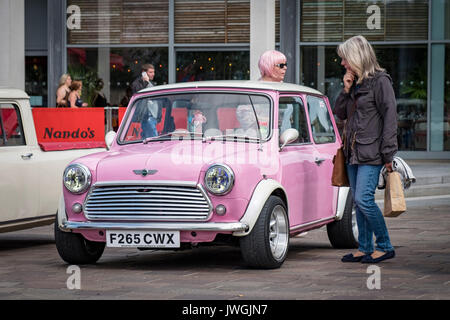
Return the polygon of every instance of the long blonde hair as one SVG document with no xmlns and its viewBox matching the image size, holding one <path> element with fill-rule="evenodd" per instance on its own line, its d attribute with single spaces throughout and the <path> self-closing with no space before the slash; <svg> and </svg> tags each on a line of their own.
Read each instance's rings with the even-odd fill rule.
<svg viewBox="0 0 450 320">
<path fill-rule="evenodd" d="M 70 76 L 67 72 L 66 74 L 64 74 L 60 77 L 59 82 L 58 88 L 59 88 L 64 85 L 65 85 L 65 84 L 67 80 Z"/>
<path fill-rule="evenodd" d="M 377 61 L 375 53 L 372 47 L 368 41 L 363 36 L 359 35 L 348 39 L 343 43 L 338 46 L 337 51 L 338 54 L 341 58 L 346 60 L 352 69 L 352 70 L 356 72 L 358 79 L 357 83 L 361 83 L 365 79 L 373 76 L 376 72 L 381 71 L 385 71 L 385 69 L 381 68 Z"/>
</svg>

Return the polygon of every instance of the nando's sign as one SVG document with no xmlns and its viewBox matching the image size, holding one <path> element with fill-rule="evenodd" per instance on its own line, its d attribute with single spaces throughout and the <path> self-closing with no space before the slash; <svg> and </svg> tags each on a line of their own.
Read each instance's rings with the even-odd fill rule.
<svg viewBox="0 0 450 320">
<path fill-rule="evenodd" d="M 54 128 L 45 128 L 44 136 L 43 139 L 76 139 L 80 138 L 85 139 L 94 139 L 95 137 L 95 131 L 88 127 L 86 130 L 81 130 L 83 129 L 79 128 L 76 130 L 72 131 L 64 130 L 65 131 L 58 130 L 54 130 Z"/>
<path fill-rule="evenodd" d="M 104 141 L 105 133 L 105 121 L 103 108 L 81 108 L 77 109 L 61 108 L 33 108 L 33 114 L 36 132 L 39 143 L 54 142 L 87 142 Z"/>
</svg>

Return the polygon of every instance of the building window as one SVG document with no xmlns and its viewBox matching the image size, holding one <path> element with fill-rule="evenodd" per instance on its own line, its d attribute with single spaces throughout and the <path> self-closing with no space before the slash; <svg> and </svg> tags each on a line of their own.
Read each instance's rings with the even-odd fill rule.
<svg viewBox="0 0 450 320">
<path fill-rule="evenodd" d="M 430 23 L 432 30 L 432 34 L 431 38 L 434 40 L 450 40 L 450 0 L 435 0 L 431 2 L 432 8 L 432 13 L 431 11 L 432 18 Z"/>
<path fill-rule="evenodd" d="M 445 74 L 444 97 L 444 151 L 450 151 L 450 44 L 447 44 L 445 51 Z"/>
<path fill-rule="evenodd" d="M 26 93 L 30 96 L 30 103 L 32 107 L 47 107 L 48 102 L 47 75 L 47 56 L 25 56 L 25 89 Z"/>
<path fill-rule="evenodd" d="M 159 85 L 168 83 L 168 52 L 167 48 L 143 48 L 139 47 L 135 48 L 68 48 L 68 72 L 74 80 L 83 80 L 82 99 L 93 107 L 93 101 L 99 89 L 106 97 L 108 102 L 112 105 L 117 106 L 125 95 L 127 87 L 141 74 L 141 66 L 146 63 L 152 63 L 155 67 L 155 77 L 153 81 L 154 85 Z M 96 87 L 99 79 L 103 80 L 104 87 L 100 88 Z"/>
<path fill-rule="evenodd" d="M 207 1 L 197 0 L 175 0 L 175 43 L 250 43 L 250 0 L 211 0 Z M 275 0 L 275 31 L 276 37 L 275 41 L 279 43 L 280 9 L 280 0 Z"/>
<path fill-rule="evenodd" d="M 250 0 L 212 0 L 208 1 L 190 0 L 175 0 L 175 43 L 247 43 L 250 39 Z"/>
<path fill-rule="evenodd" d="M 177 53 L 176 58 L 176 75 L 177 82 L 197 81 L 206 80 L 248 80 L 250 75 L 250 62 L 249 51 L 219 51 L 205 52 L 201 51 L 197 52 L 187 51 L 182 51 Z"/>
<path fill-rule="evenodd" d="M 428 39 L 428 0 L 371 1 L 350 0 L 330 1 L 301 0 L 301 9 L 300 42 L 343 41 L 355 35 L 363 35 L 370 41 L 424 40 Z"/>
<path fill-rule="evenodd" d="M 138 1 L 120 0 L 104 0 L 100 1 L 82 0 L 67 0 L 67 9 L 74 5 L 76 10 L 79 10 L 79 20 L 76 19 L 75 13 L 68 13 L 67 18 L 70 23 L 68 26 L 67 42 L 71 45 L 102 44 L 153 44 L 168 43 L 169 0 L 142 0 Z"/>
<path fill-rule="evenodd" d="M 398 123 L 399 127 L 398 138 L 399 150 L 427 150 L 427 45 L 416 45 L 392 46 L 376 45 L 374 48 L 380 65 L 387 70 L 393 80 L 393 85 L 397 101 Z M 327 95 L 333 108 L 336 99 L 343 87 L 342 78 L 345 72 L 344 68 L 340 65 L 341 60 L 336 51 L 336 46 L 303 46 L 301 50 L 301 84 L 315 88 Z M 338 121 L 338 128 L 342 129 L 342 122 Z"/>
</svg>

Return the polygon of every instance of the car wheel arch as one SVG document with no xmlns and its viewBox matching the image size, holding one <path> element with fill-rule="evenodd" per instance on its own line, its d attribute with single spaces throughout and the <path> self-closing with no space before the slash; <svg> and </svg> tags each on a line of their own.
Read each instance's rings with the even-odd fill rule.
<svg viewBox="0 0 450 320">
<path fill-rule="evenodd" d="M 286 191 L 282 185 L 278 181 L 271 179 L 264 179 L 259 182 L 255 188 L 246 210 L 240 221 L 247 224 L 248 228 L 244 231 L 233 232 L 233 236 L 239 236 L 239 237 L 248 235 L 252 230 L 259 216 L 264 205 L 270 196 L 274 195 L 280 197 L 284 203 L 286 207 L 287 213 L 289 213 L 289 205 Z"/>
<path fill-rule="evenodd" d="M 287 209 L 288 207 L 288 202 L 287 195 L 284 189 L 278 188 L 273 191 L 271 195 L 277 196 L 282 199 L 286 207 Z M 288 213 L 289 215 L 289 212 Z"/>
</svg>

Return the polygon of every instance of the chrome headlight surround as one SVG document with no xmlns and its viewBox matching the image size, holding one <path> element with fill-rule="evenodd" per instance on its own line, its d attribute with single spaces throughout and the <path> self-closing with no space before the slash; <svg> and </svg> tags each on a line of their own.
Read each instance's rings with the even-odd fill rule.
<svg viewBox="0 0 450 320">
<path fill-rule="evenodd" d="M 74 194 L 82 194 L 88 189 L 91 184 L 91 173 L 89 169 L 85 166 L 81 164 L 71 164 L 64 170 L 63 179 L 63 183 L 66 189 L 70 192 Z"/>
<path fill-rule="evenodd" d="M 204 181 L 205 188 L 210 192 L 216 195 L 224 195 L 230 192 L 234 186 L 235 176 L 233 170 L 229 166 L 222 164 L 214 164 L 209 167 L 205 174 Z"/>
</svg>

